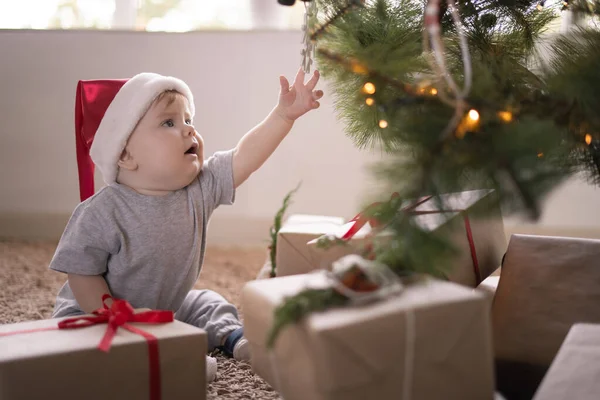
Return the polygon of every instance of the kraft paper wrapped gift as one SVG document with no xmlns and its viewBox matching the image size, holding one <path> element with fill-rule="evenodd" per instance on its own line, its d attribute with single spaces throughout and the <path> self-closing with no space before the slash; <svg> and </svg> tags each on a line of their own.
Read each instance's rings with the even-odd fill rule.
<svg viewBox="0 0 600 400">
<path fill-rule="evenodd" d="M 589 239 L 516 234 L 511 236 L 492 307 L 492 318 L 498 388 L 503 390 L 508 398 L 531 398 L 555 357 L 572 326 L 580 322 L 600 324 L 600 240 Z"/>
<path fill-rule="evenodd" d="M 573 325 L 535 395 L 533 400 L 561 400 L 565 399 L 582 400 L 597 400 L 600 396 L 600 325 L 582 323 Z"/>
<path fill-rule="evenodd" d="M 474 190 L 438 196 L 446 210 L 440 210 L 436 201 L 432 198 L 407 207 L 406 212 L 412 215 L 416 224 L 426 231 L 437 231 L 444 236 L 448 236 L 459 253 L 444 276 L 450 281 L 471 287 L 476 287 L 499 267 L 507 246 L 502 215 L 493 190 Z M 342 245 L 336 245 L 326 249 L 317 247 L 318 237 L 308 243 L 313 267 L 328 269 L 332 263 L 345 255 L 362 253 L 366 245 L 374 241 L 385 243 L 386 238 L 390 233 L 384 230 L 374 233 L 367 223 L 349 240 Z M 339 238 L 343 236 L 338 228 L 329 234 Z M 486 211 L 483 218 L 479 212 Z"/>
<path fill-rule="evenodd" d="M 296 214 L 289 217 L 280 230 L 277 237 L 276 260 L 276 276 L 284 276 L 305 273 L 315 269 L 312 263 L 308 249 L 307 242 L 326 233 L 339 229 L 344 223 L 344 219 L 340 217 L 336 217 L 312 215 Z"/>
<path fill-rule="evenodd" d="M 159 389 L 151 387 L 148 343 L 143 336 L 130 332 L 120 326 L 107 353 L 97 348 L 107 329 L 107 323 L 75 329 L 65 329 L 30 332 L 20 332 L 47 328 L 52 329 L 68 317 L 3 325 L 0 326 L 0 400 L 48 399 L 75 400 L 137 399 L 141 400 L 178 399 L 206 399 L 205 359 L 207 340 L 205 331 L 178 321 L 155 325 L 140 323 L 130 323 L 135 327 L 156 337 L 158 341 Z"/>
<path fill-rule="evenodd" d="M 490 308 L 492 306 L 495 294 L 499 281 L 499 275 L 493 275 L 488 277 L 478 285 L 475 289 L 485 294 L 489 301 Z"/>
<path fill-rule="evenodd" d="M 271 353 L 266 347 L 267 333 L 273 323 L 273 311 L 287 297 L 307 288 L 327 287 L 328 282 L 322 271 L 309 274 L 290 276 L 250 282 L 243 289 L 242 302 L 245 313 L 244 325 L 245 335 L 251 344 L 252 368 L 288 400 L 442 399 L 446 400 L 489 399 L 494 398 L 493 361 L 489 307 L 484 295 L 454 283 L 431 279 L 406 287 L 400 295 L 372 304 L 332 309 L 310 315 L 297 324 L 283 328 Z"/>
</svg>

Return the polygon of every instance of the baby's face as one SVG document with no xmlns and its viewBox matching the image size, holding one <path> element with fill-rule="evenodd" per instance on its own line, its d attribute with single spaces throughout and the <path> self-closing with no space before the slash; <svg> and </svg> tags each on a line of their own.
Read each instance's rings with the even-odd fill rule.
<svg viewBox="0 0 600 400">
<path fill-rule="evenodd" d="M 203 140 L 192 124 L 190 112 L 187 99 L 179 93 L 166 93 L 162 98 L 154 102 L 130 136 L 126 147 L 138 167 L 135 173 L 136 181 L 147 189 L 158 190 L 178 190 L 191 183 L 201 170 L 203 163 Z"/>
</svg>

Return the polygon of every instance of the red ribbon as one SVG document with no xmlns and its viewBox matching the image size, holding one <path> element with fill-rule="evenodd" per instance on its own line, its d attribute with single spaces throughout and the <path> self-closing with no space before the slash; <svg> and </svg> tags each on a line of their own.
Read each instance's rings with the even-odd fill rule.
<svg viewBox="0 0 600 400">
<path fill-rule="evenodd" d="M 368 222 L 373 228 L 377 227 L 381 224 L 376 218 L 367 216 L 368 212 L 381 205 L 381 202 L 374 202 L 368 206 L 348 222 L 355 222 L 341 238 L 343 240 L 349 240 L 354 237 L 357 232 Z M 400 195 L 397 193 L 393 193 L 391 197 L 392 199 L 397 197 Z"/>
<path fill-rule="evenodd" d="M 474 272 L 476 280 L 476 285 L 480 284 L 482 280 L 475 245 L 471 227 L 470 220 L 465 210 L 458 209 L 456 210 L 449 210 L 427 211 L 411 211 L 411 214 L 415 215 L 419 215 L 436 214 L 447 212 L 456 212 L 460 213 L 463 217 L 465 226 L 466 234 L 469 245 L 473 267 Z"/>
<path fill-rule="evenodd" d="M 161 385 L 158 340 L 155 336 L 128 324 L 133 322 L 151 324 L 158 324 L 171 322 L 174 320 L 172 311 L 147 311 L 136 314 L 134 309 L 126 300 L 114 299 L 110 309 L 104 301 L 112 297 L 106 293 L 102 298 L 103 308 L 93 311 L 94 316 L 85 316 L 66 319 L 59 322 L 57 326 L 51 327 L 1 333 L 0 336 L 4 336 L 53 330 L 68 329 L 76 329 L 107 323 L 108 325 L 104 335 L 98 346 L 101 351 L 108 352 L 118 328 L 121 327 L 133 333 L 141 335 L 146 339 L 148 346 L 150 392 L 150 400 L 161 400 Z"/>
<path fill-rule="evenodd" d="M 403 211 L 411 213 L 413 215 L 417 215 L 436 214 L 448 212 L 459 212 L 463 216 L 467 238 L 469 245 L 473 267 L 477 286 L 481 283 L 482 279 L 472 232 L 470 221 L 466 211 L 462 209 L 456 210 L 419 211 L 412 211 L 422 204 L 430 200 L 434 196 L 425 196 L 409 206 L 403 209 Z M 342 237 L 343 240 L 350 240 L 368 221 L 373 228 L 382 224 L 372 217 L 370 218 L 366 216 L 367 212 L 380 205 L 381 205 L 381 202 L 377 202 L 370 205 L 351 220 L 348 222 L 355 222 L 346 233 Z M 393 193 L 392 198 L 397 197 L 399 193 Z M 368 250 L 372 251 L 372 246 L 368 244 Z"/>
<path fill-rule="evenodd" d="M 368 222 L 373 228 L 380 226 L 381 224 L 376 218 L 367 216 L 368 212 L 382 204 L 381 202 L 374 202 L 368 206 L 348 222 L 355 222 L 346 233 L 342 237 L 343 240 L 348 240 L 352 239 L 359 230 Z M 410 208 L 415 208 L 432 198 L 432 196 L 425 196 L 410 206 L 402 210 L 406 210 Z M 399 197 L 399 194 L 395 192 L 392 194 L 391 199 Z"/>
</svg>

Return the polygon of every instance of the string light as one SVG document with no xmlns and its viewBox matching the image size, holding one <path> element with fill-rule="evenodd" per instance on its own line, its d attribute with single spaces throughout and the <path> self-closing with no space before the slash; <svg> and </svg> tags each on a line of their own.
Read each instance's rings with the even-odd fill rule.
<svg viewBox="0 0 600 400">
<path fill-rule="evenodd" d="M 379 127 L 383 129 L 387 128 L 388 126 L 388 122 L 385 120 L 380 120 L 379 123 Z"/>
<path fill-rule="evenodd" d="M 509 111 L 501 111 L 497 113 L 498 117 L 504 122 L 507 123 L 511 122 L 513 118 L 513 114 Z"/>
<path fill-rule="evenodd" d="M 433 96 L 437 95 L 438 92 L 436 88 L 431 88 L 430 92 Z"/>
<path fill-rule="evenodd" d="M 368 94 L 374 94 L 376 90 L 374 83 L 368 82 L 366 83 L 365 83 L 363 87 L 363 91 Z"/>
<path fill-rule="evenodd" d="M 585 137 L 585 143 L 588 145 L 590 145 L 592 141 L 592 136 L 590 134 L 586 134 Z"/>
<path fill-rule="evenodd" d="M 373 98 L 369 97 L 365 100 L 365 102 L 368 106 L 372 106 L 374 103 L 375 102 Z"/>
<path fill-rule="evenodd" d="M 355 73 L 365 75 L 368 73 L 368 69 L 363 65 L 356 61 L 352 61 L 351 64 L 351 70 Z"/>
<path fill-rule="evenodd" d="M 471 109 L 462 120 L 457 127 L 455 131 L 455 134 L 457 138 L 461 139 L 465 137 L 467 131 L 474 131 L 478 129 L 479 122 L 480 116 L 478 111 L 474 109 Z"/>
<path fill-rule="evenodd" d="M 543 152 L 539 152 L 537 155 L 538 158 L 541 158 L 545 155 L 544 154 Z"/>
<path fill-rule="evenodd" d="M 480 116 L 477 110 L 473 109 L 471 109 L 468 113 L 468 119 L 469 119 L 474 122 L 480 121 L 479 120 Z"/>
</svg>

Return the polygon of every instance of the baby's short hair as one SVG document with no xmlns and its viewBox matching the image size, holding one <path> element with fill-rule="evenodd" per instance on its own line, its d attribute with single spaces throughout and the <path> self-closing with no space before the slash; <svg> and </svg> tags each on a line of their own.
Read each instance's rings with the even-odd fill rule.
<svg viewBox="0 0 600 400">
<path fill-rule="evenodd" d="M 171 105 L 176 99 L 179 95 L 185 98 L 186 102 L 188 102 L 188 101 L 184 94 L 183 94 L 176 90 L 167 90 L 162 92 L 154 99 L 154 104 L 157 104 L 163 100 L 167 101 L 166 105 L 167 107 Z"/>
</svg>

